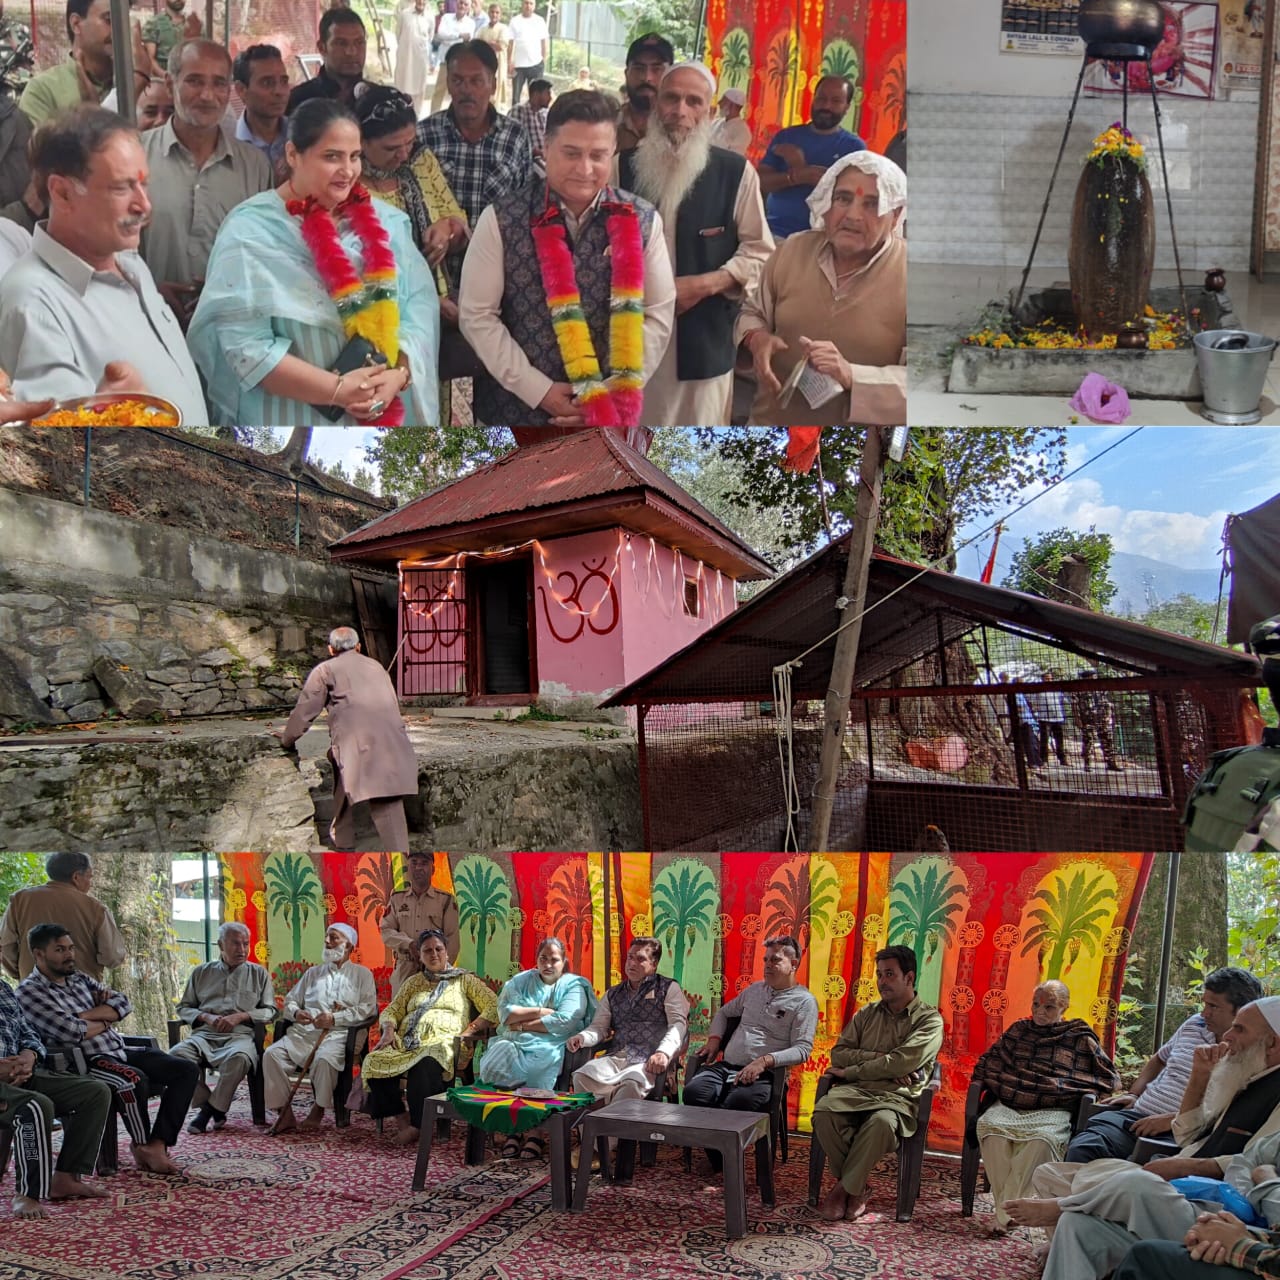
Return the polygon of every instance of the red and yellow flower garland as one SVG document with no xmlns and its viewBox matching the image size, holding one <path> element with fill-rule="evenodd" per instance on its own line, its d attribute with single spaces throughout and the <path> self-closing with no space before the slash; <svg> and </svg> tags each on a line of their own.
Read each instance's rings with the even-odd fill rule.
<svg viewBox="0 0 1280 1280">
<path fill-rule="evenodd" d="M 588 426 L 638 426 L 642 402 L 643 334 L 643 240 L 638 216 L 631 205 L 604 200 L 598 212 L 606 219 L 611 261 L 609 378 L 605 381 L 582 306 L 567 230 L 560 209 L 552 204 L 533 222 L 532 233 L 562 362 Z"/>
<path fill-rule="evenodd" d="M 346 199 L 331 212 L 313 198 L 286 202 L 289 214 L 300 219 L 300 235 L 313 256 L 318 273 L 338 309 L 347 337 L 364 336 L 392 367 L 398 362 L 400 320 L 396 287 L 396 266 L 388 235 L 365 188 L 356 183 Z M 344 217 L 360 241 L 364 273 L 363 278 L 358 274 L 340 240 L 338 222 Z M 396 427 L 403 423 L 404 409 L 400 396 L 394 396 L 373 426 Z"/>
</svg>

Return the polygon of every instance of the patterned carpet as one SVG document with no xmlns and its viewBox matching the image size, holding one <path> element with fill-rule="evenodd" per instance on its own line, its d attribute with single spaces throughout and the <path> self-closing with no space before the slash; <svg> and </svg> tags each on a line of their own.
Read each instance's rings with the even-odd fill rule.
<svg viewBox="0 0 1280 1280">
<path fill-rule="evenodd" d="M 274 1139 L 251 1127 L 246 1109 L 220 1134 L 184 1135 L 174 1154 L 186 1177 L 163 1178 L 134 1171 L 122 1137 L 122 1173 L 108 1183 L 111 1199 L 53 1206 L 49 1220 L 26 1224 L 0 1218 L 0 1280 L 493 1280 L 705 1280 L 710 1276 L 757 1280 L 965 1280 L 981 1276 L 1033 1280 L 1036 1233 L 1020 1232 L 999 1242 L 987 1236 L 990 1197 L 979 1196 L 975 1219 L 960 1217 L 957 1162 L 929 1157 L 913 1223 L 893 1221 L 895 1171 L 891 1159 L 875 1177 L 872 1212 L 858 1223 L 827 1224 L 806 1204 L 807 1140 L 793 1140 L 791 1160 L 777 1170 L 778 1206 L 763 1212 L 748 1168 L 748 1235 L 740 1241 L 725 1241 L 722 1198 L 711 1191 L 702 1155 L 686 1175 L 676 1150 L 663 1150 L 656 1169 L 639 1169 L 632 1188 L 609 1188 L 595 1180 L 583 1216 L 553 1214 L 546 1166 L 495 1160 L 473 1170 L 463 1165 L 461 1133 L 435 1146 L 425 1194 L 409 1194 L 414 1156 L 379 1139 L 369 1119 L 357 1116 L 350 1130 Z M 12 1193 L 12 1172 L 0 1184 L 5 1202 Z"/>
</svg>

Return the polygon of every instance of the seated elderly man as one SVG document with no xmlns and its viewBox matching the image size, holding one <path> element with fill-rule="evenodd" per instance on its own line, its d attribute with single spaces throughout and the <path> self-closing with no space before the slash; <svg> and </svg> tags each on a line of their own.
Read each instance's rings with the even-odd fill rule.
<svg viewBox="0 0 1280 1280">
<path fill-rule="evenodd" d="M 107 1191 L 82 1180 L 93 1171 L 112 1103 L 110 1089 L 100 1081 L 38 1068 L 45 1050 L 8 983 L 0 982 L 0 1126 L 13 1130 L 16 1165 L 12 1207 L 15 1217 L 32 1219 L 48 1217 L 41 1201 L 106 1197 Z M 62 1122 L 62 1141 L 55 1165 L 51 1139 L 55 1114 Z"/>
<path fill-rule="evenodd" d="M 1098 1160 L 1084 1166 L 1043 1164 L 1033 1177 L 1033 1187 L 1045 1198 L 1008 1201 L 1007 1208 L 1013 1222 L 1052 1229 L 1045 1271 L 1046 1280 L 1100 1280 L 1111 1273 L 1137 1239 L 1180 1239 L 1195 1223 L 1196 1209 L 1186 1196 L 1200 1194 L 1196 1186 L 1179 1187 L 1179 1179 L 1228 1180 L 1254 1186 L 1253 1169 L 1274 1164 L 1280 1128 L 1280 1003 L 1280 997 L 1268 997 L 1241 1008 L 1222 1044 L 1198 1048 L 1181 1111 L 1174 1121 L 1174 1136 L 1185 1144 L 1178 1156 L 1154 1160 L 1140 1168 L 1127 1161 Z"/>
<path fill-rule="evenodd" d="M 915 1133 L 918 1097 L 927 1081 L 942 1044 L 943 1022 L 939 1012 L 919 999 L 915 989 L 917 961 L 912 948 L 893 945 L 876 953 L 876 982 L 881 999 L 856 1012 L 832 1051 L 829 1072 L 838 1081 L 815 1107 L 812 1126 L 838 1182 L 822 1203 L 821 1212 L 827 1220 L 856 1219 L 865 1213 L 870 1199 L 865 1184 L 882 1156 L 897 1149 L 902 1139 Z"/>
<path fill-rule="evenodd" d="M 592 1093 L 603 1102 L 644 1098 L 666 1072 L 686 1037 L 689 1009 L 688 1001 L 678 984 L 656 971 L 662 955 L 662 943 L 652 936 L 633 939 L 624 963 L 625 981 L 607 990 L 589 1027 L 565 1043 L 568 1051 L 590 1048 L 613 1036 L 613 1052 L 593 1059 L 573 1073 L 574 1090 Z M 634 1172 L 635 1143 L 627 1142 L 620 1149 L 616 1181 L 627 1182 Z"/>
<path fill-rule="evenodd" d="M 326 1110 L 334 1107 L 334 1087 L 345 1060 L 347 1027 L 372 1019 L 377 1011 L 376 984 L 371 970 L 350 960 L 358 940 L 357 931 L 347 923 L 332 923 L 326 931 L 322 963 L 308 969 L 285 998 L 284 1014 L 292 1023 L 286 1035 L 272 1044 L 265 1052 L 263 1063 L 265 1105 L 279 1114 L 271 1132 L 278 1134 L 297 1128 L 311 1132 L 320 1127 Z M 310 1072 L 314 1101 L 310 1112 L 299 1126 L 289 1101 L 289 1071 L 305 1068 Z"/>
<path fill-rule="evenodd" d="M 1203 984 L 1202 1011 L 1189 1017 L 1145 1063 L 1130 1091 L 1104 1100 L 1121 1106 L 1095 1114 L 1069 1142 L 1065 1156 L 1067 1162 L 1082 1163 L 1105 1158 L 1130 1158 L 1140 1138 L 1169 1139 L 1192 1069 L 1195 1048 L 1221 1042 L 1240 1008 L 1264 995 L 1262 986 L 1254 976 L 1241 968 L 1225 967 L 1208 974 Z"/>
<path fill-rule="evenodd" d="M 1241 1218 L 1226 1210 L 1203 1212 L 1181 1242 L 1158 1240 L 1140 1241 L 1131 1248 L 1113 1274 L 1113 1280 L 1231 1280 L 1232 1274 L 1227 1268 L 1273 1280 L 1280 1276 L 1280 1230 L 1267 1231 L 1258 1225 L 1248 1226 Z M 1261 1171 L 1263 1177 L 1275 1178 L 1274 1167 L 1271 1172 Z M 1274 1214 L 1267 1213 L 1269 1222 Z"/>
<path fill-rule="evenodd" d="M 750 350 L 759 387 L 749 418 L 753 424 L 839 424 L 894 425 L 906 421 L 906 244 L 900 232 L 906 204 L 906 175 L 891 161 L 866 149 L 834 161 L 808 198 L 813 229 L 787 237 L 766 264 L 758 285 L 747 293 L 735 334 Z"/>
<path fill-rule="evenodd" d="M 764 980 L 753 983 L 721 1007 L 713 1021 L 701 1058 L 708 1064 L 684 1084 L 683 1099 L 684 1104 L 763 1112 L 770 1105 L 771 1083 L 765 1074 L 777 1067 L 797 1067 L 810 1057 L 818 1022 L 818 1003 L 808 989 L 800 985 L 796 976 L 802 954 L 799 942 L 788 934 L 765 940 Z M 722 1060 L 716 1061 L 730 1018 L 741 1018 L 740 1024 L 723 1048 Z M 719 1153 L 707 1151 L 714 1170 L 722 1168 Z"/>
<path fill-rule="evenodd" d="M 60 923 L 40 924 L 29 930 L 28 942 L 36 967 L 18 986 L 16 995 L 29 1021 L 46 1046 L 78 1046 L 84 1055 L 87 1074 L 111 1087 L 130 1138 L 136 1166 L 152 1173 L 169 1174 L 181 1172 L 168 1157 L 168 1149 L 176 1144 L 200 1074 L 194 1063 L 156 1049 L 128 1047 L 115 1026 L 133 1011 L 129 997 L 76 970 L 76 947 L 71 935 Z M 164 1090 L 154 1125 L 147 1106 L 148 1094 Z"/>
<path fill-rule="evenodd" d="M 256 1066 L 258 1057 L 251 1024 L 272 1022 L 277 1015 L 271 976 L 263 966 L 249 962 L 250 932 L 243 923 L 224 921 L 217 934 L 220 959 L 195 967 L 177 1007 L 178 1016 L 192 1031 L 172 1052 L 218 1072 L 217 1083 L 188 1127 L 191 1133 L 206 1133 L 211 1121 L 215 1130 L 223 1129 L 235 1091 L 248 1072 Z"/>
<path fill-rule="evenodd" d="M 136 128 L 117 114 L 95 107 L 82 107 L 57 118 L 37 131 L 33 146 L 33 168 L 41 195 L 47 196 L 48 218 L 34 232 L 32 250 L 0 279 L 0 367 L 8 372 L 19 400 L 71 399 L 103 392 L 148 392 L 174 403 L 188 426 L 210 422 L 199 379 L 175 314 L 164 301 L 136 249 L 151 208 L 147 193 L 148 167 Z"/>
</svg>

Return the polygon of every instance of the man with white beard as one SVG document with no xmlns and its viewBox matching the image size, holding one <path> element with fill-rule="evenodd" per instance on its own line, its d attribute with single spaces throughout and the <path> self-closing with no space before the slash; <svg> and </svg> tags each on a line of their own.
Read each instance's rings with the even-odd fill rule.
<svg viewBox="0 0 1280 1280">
<path fill-rule="evenodd" d="M 334 1107 L 334 1088 L 345 1057 L 347 1027 L 372 1019 L 377 1011 L 376 984 L 370 969 L 349 961 L 359 938 L 354 927 L 345 923 L 334 923 L 326 930 L 322 964 L 309 968 L 285 998 L 284 1015 L 293 1021 L 286 1035 L 268 1047 L 263 1059 L 264 1099 L 267 1107 L 279 1112 L 273 1132 L 281 1133 L 296 1129 L 311 1131 L 319 1128 L 326 1110 Z M 299 1125 L 288 1102 L 290 1086 L 289 1073 L 303 1067 L 319 1041 L 319 1046 L 309 1068 L 315 1102 L 308 1116 Z"/>
<path fill-rule="evenodd" d="M 1222 1044 L 1197 1048 L 1192 1074 L 1172 1131 L 1182 1146 L 1177 1156 L 1153 1160 L 1141 1168 L 1122 1160 L 1096 1160 L 1086 1165 L 1044 1164 L 1035 1172 L 1031 1185 L 1043 1198 L 1008 1201 L 1005 1207 L 1015 1224 L 1045 1227 L 1052 1235 L 1044 1273 L 1045 1280 L 1100 1280 L 1111 1273 L 1138 1239 L 1182 1239 L 1204 1207 L 1190 1195 L 1210 1193 L 1175 1182 L 1187 1178 L 1227 1181 L 1247 1192 L 1255 1184 L 1251 1172 L 1273 1162 L 1280 1122 L 1280 997 L 1267 997 L 1241 1007 Z"/>
<path fill-rule="evenodd" d="M 641 425 L 721 425 L 730 422 L 735 354 L 734 330 L 744 294 L 756 283 L 775 245 L 767 224 L 757 173 L 744 157 L 711 144 L 711 105 L 717 87 L 710 71 L 700 62 L 683 62 L 668 70 L 659 84 L 653 123 L 633 149 L 618 153 L 619 185 L 657 205 L 676 276 L 676 332 L 658 367 L 645 386 Z"/>
</svg>

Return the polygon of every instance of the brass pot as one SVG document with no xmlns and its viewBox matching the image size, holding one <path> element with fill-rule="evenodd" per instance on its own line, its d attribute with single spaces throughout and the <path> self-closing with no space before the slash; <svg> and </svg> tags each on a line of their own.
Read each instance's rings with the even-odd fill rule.
<svg viewBox="0 0 1280 1280">
<path fill-rule="evenodd" d="M 1078 31 L 1088 45 L 1136 46 L 1151 52 L 1160 42 L 1164 31 L 1164 15 L 1159 0 L 1081 0 L 1078 16 Z"/>
<path fill-rule="evenodd" d="M 1146 349 L 1148 345 L 1148 334 L 1142 325 L 1127 322 L 1118 329 L 1116 345 L 1118 349 Z"/>
</svg>

